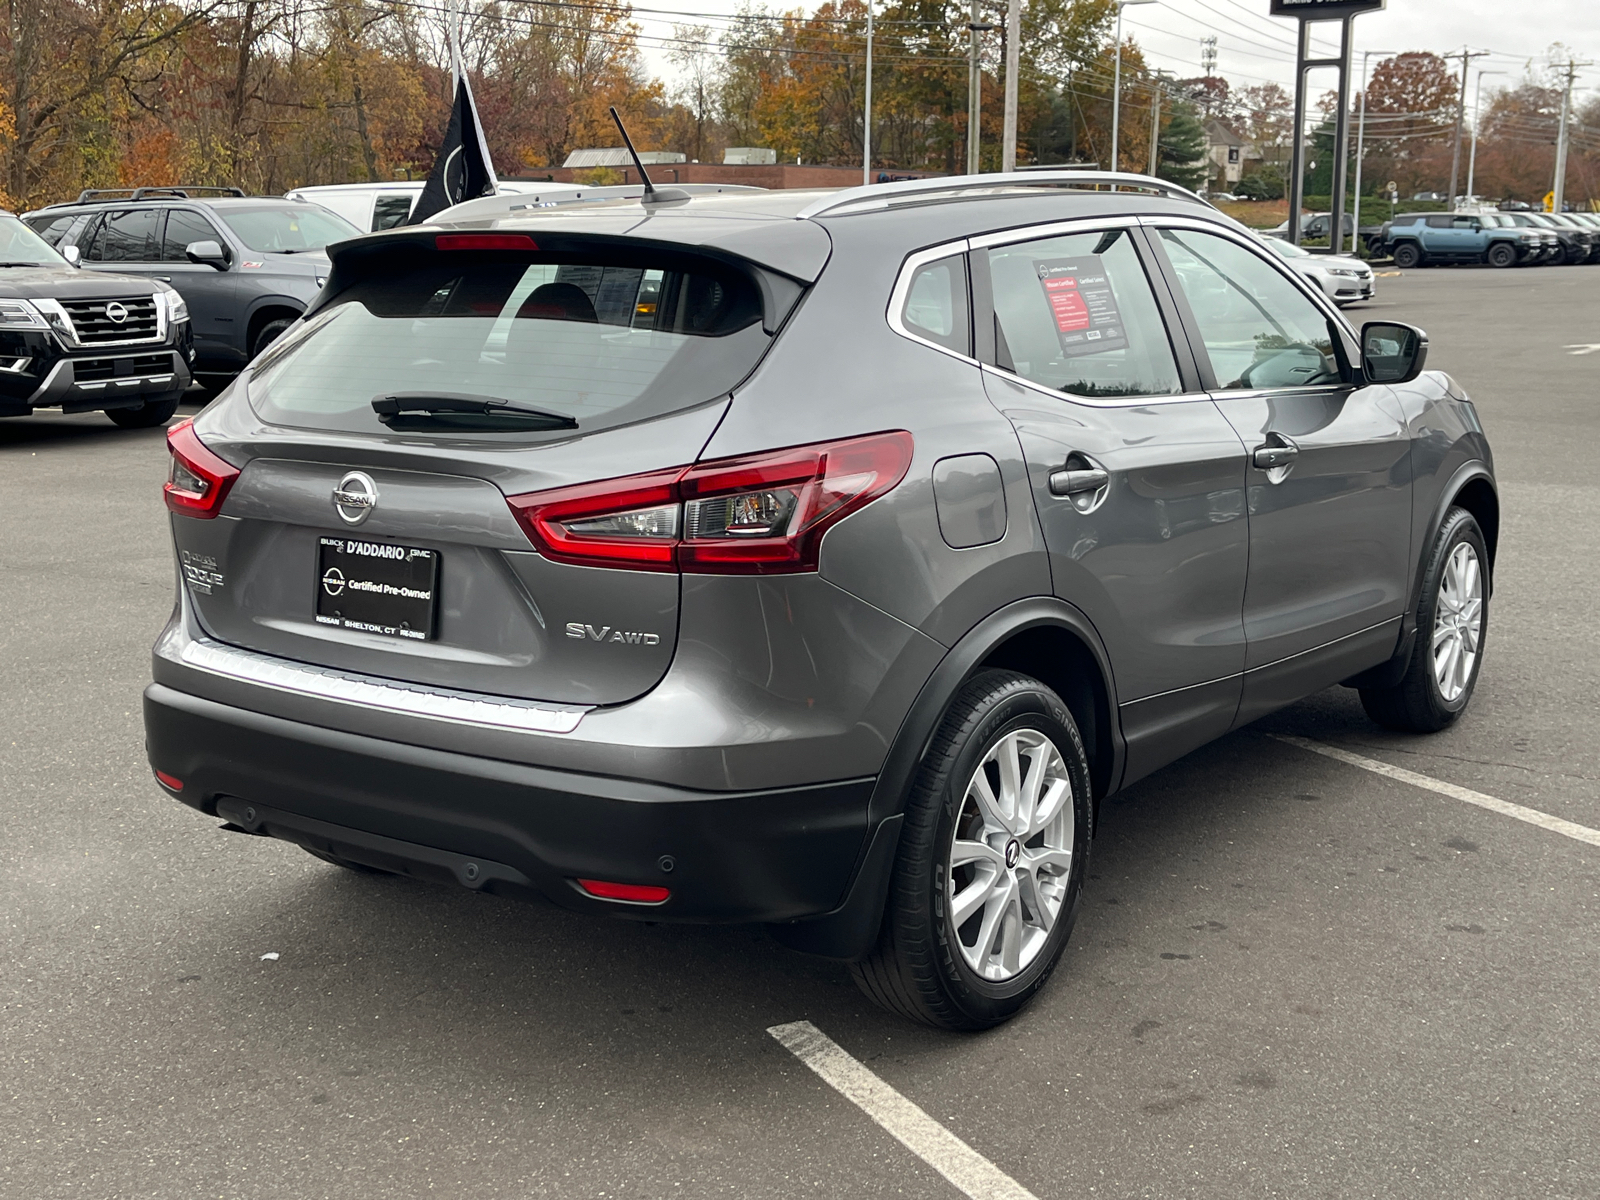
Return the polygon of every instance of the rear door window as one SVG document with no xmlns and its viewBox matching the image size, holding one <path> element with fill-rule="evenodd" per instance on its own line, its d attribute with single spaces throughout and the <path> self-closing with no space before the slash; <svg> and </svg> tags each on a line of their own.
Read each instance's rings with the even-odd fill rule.
<svg viewBox="0 0 1600 1200">
<path fill-rule="evenodd" d="M 92 261 L 111 262 L 153 262 L 159 260 L 158 242 L 162 209 L 146 208 L 108 212 L 95 232 L 89 251 L 84 257 Z"/>
<path fill-rule="evenodd" d="M 381 194 L 376 197 L 371 224 L 371 231 L 380 231 L 404 225 L 410 214 L 413 198 L 408 192 L 399 194 Z"/>
<path fill-rule="evenodd" d="M 993 295 L 997 365 L 1042 386 L 1081 397 L 1125 397 L 1177 395 L 1183 387 L 1165 325 L 1129 229 L 1118 228 L 1030 240 L 987 249 Z"/>
<path fill-rule="evenodd" d="M 377 269 L 267 351 L 248 386 L 251 403 L 264 420 L 292 426 L 392 435 L 371 407 L 373 399 L 393 395 L 480 398 L 574 418 L 583 432 L 645 419 L 725 395 L 751 371 L 772 339 L 762 329 L 760 295 L 754 280 L 729 266 L 681 255 L 665 258 L 614 251 L 586 262 L 576 255 L 543 261 L 537 253 L 513 258 L 469 252 L 420 255 L 402 270 Z"/>
<path fill-rule="evenodd" d="M 214 241 L 222 244 L 223 240 L 212 224 L 201 213 L 180 209 L 169 210 L 162 245 L 162 261 L 173 262 L 187 262 L 186 247 L 191 244 L 200 241 Z"/>
</svg>

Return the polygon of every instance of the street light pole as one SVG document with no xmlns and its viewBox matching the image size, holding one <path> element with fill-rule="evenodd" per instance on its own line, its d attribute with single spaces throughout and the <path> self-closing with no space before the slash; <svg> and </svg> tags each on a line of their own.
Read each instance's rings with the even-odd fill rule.
<svg viewBox="0 0 1600 1200">
<path fill-rule="evenodd" d="M 967 139 L 967 175 L 980 173 L 981 108 L 981 87 L 982 81 L 979 34 L 994 29 L 993 24 L 981 22 L 979 18 L 979 0 L 971 0 L 971 16 L 968 24 L 969 40 L 968 120 Z"/>
<path fill-rule="evenodd" d="M 1466 197 L 1470 202 L 1475 195 L 1475 169 L 1476 151 L 1481 121 L 1481 88 L 1483 76 L 1487 74 L 1503 74 L 1508 72 L 1501 70 L 1488 70 L 1480 69 L 1475 87 L 1474 98 L 1474 115 L 1466 190 Z"/>
<path fill-rule="evenodd" d="M 1110 171 L 1120 171 L 1119 146 L 1120 118 L 1120 72 L 1123 10 L 1129 5 L 1154 3 L 1158 0 L 1117 0 L 1117 17 L 1115 39 L 1112 133 L 1110 164 Z"/>
<path fill-rule="evenodd" d="M 1394 52 L 1383 50 L 1368 50 L 1363 52 L 1362 71 L 1354 186 L 1354 206 L 1353 223 L 1356 231 L 1352 237 L 1352 252 L 1357 249 L 1360 225 L 1360 211 L 1362 191 L 1362 172 L 1364 148 L 1364 129 L 1367 100 L 1368 78 L 1367 74 L 1370 57 L 1374 54 L 1389 54 Z"/>
</svg>

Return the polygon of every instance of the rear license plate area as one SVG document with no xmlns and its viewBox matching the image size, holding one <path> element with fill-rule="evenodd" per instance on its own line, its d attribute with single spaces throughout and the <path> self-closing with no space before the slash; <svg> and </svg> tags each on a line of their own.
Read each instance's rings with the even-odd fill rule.
<svg viewBox="0 0 1600 1200">
<path fill-rule="evenodd" d="M 433 638 L 439 557 L 435 550 L 368 541 L 355 537 L 319 537 L 315 613 L 315 622 L 344 629 L 418 641 Z"/>
</svg>

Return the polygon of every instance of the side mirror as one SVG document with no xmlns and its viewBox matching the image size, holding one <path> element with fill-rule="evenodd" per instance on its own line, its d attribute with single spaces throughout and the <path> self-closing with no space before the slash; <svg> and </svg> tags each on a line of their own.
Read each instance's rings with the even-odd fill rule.
<svg viewBox="0 0 1600 1200">
<path fill-rule="evenodd" d="M 219 271 L 227 271 L 229 262 L 228 255 L 222 246 L 214 240 L 204 240 L 190 243 L 186 246 L 185 255 L 191 262 L 210 266 Z"/>
<path fill-rule="evenodd" d="M 1370 322 L 1363 325 L 1361 332 L 1362 362 L 1366 382 L 1370 384 L 1395 384 L 1408 382 L 1416 378 L 1424 368 L 1429 340 L 1425 332 L 1413 326 L 1390 322 Z"/>
<path fill-rule="evenodd" d="M 81 252 L 76 245 L 69 245 L 61 250 L 62 257 L 70 264 L 75 267 L 81 266 Z"/>
</svg>

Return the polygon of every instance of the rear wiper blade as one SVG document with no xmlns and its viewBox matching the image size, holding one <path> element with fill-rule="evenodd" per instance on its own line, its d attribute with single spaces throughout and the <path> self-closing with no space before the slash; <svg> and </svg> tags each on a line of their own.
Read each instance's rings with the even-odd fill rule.
<svg viewBox="0 0 1600 1200">
<path fill-rule="evenodd" d="M 0 268 L 13 268 L 42 267 L 49 264 L 37 262 L 5 261 L 0 263 Z"/>
<path fill-rule="evenodd" d="M 516 404 L 501 398 L 442 392 L 397 392 L 376 396 L 370 404 L 380 421 L 392 428 L 484 427 L 483 418 L 492 419 L 494 428 L 518 428 L 575 429 L 580 426 L 576 419 L 568 415 Z"/>
</svg>

